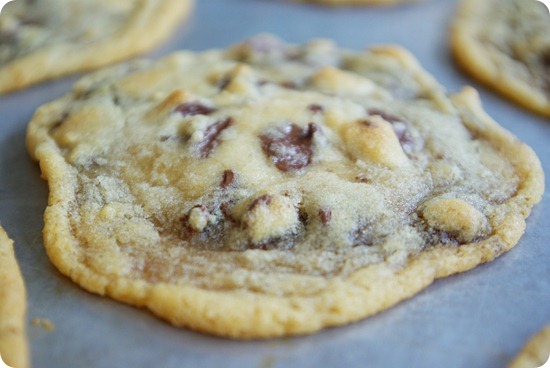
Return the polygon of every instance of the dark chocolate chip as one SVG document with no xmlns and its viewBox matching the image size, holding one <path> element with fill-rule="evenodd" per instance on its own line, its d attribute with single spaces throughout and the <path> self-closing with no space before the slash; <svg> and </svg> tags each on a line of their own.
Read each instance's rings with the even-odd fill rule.
<svg viewBox="0 0 550 368">
<path fill-rule="evenodd" d="M 295 82 L 289 81 L 283 81 L 285 82 L 281 82 L 280 85 L 281 86 L 288 89 L 295 89 L 297 88 L 297 84 Z"/>
<path fill-rule="evenodd" d="M 357 175 L 356 180 L 362 183 L 370 183 L 371 181 L 371 179 L 369 177 L 365 176 L 358 176 Z"/>
<path fill-rule="evenodd" d="M 188 102 L 180 105 L 175 108 L 175 111 L 179 113 L 183 116 L 202 115 L 208 115 L 214 112 L 216 110 L 213 108 L 205 105 L 198 102 Z"/>
<path fill-rule="evenodd" d="M 208 157 L 213 150 L 221 143 L 219 137 L 222 131 L 230 127 L 233 123 L 233 119 L 230 117 L 225 119 L 221 120 L 210 126 L 206 129 L 203 141 L 198 145 L 198 150 L 202 158 Z"/>
<path fill-rule="evenodd" d="M 377 123 L 371 120 L 367 119 L 364 119 L 360 121 L 360 124 L 362 124 L 369 127 L 377 127 Z"/>
<path fill-rule="evenodd" d="M 406 153 L 410 153 L 412 150 L 414 145 L 414 141 L 412 136 L 407 125 L 406 119 L 393 114 L 388 113 L 379 109 L 372 108 L 367 111 L 369 115 L 377 115 L 392 124 L 393 129 L 403 149 Z"/>
<path fill-rule="evenodd" d="M 384 119 L 385 120 L 391 123 L 399 122 L 403 122 L 405 120 L 404 119 L 396 115 L 391 114 L 379 109 L 373 108 L 372 108 L 367 111 L 369 115 L 377 115 Z"/>
<path fill-rule="evenodd" d="M 4 44 L 7 45 L 12 45 L 16 43 L 17 41 L 17 33 L 14 31 L 0 30 L 0 45 Z"/>
<path fill-rule="evenodd" d="M 227 76 L 219 80 L 218 84 L 218 88 L 223 91 L 224 90 L 228 87 L 231 82 L 231 77 Z"/>
<path fill-rule="evenodd" d="M 52 133 L 60 127 L 61 127 L 67 118 L 68 118 L 69 114 L 68 112 L 64 112 L 56 119 L 49 131 L 49 133 Z"/>
<path fill-rule="evenodd" d="M 321 129 L 315 124 L 310 123 L 306 129 L 302 129 L 298 126 L 294 124 L 290 124 L 274 132 L 270 132 L 260 136 L 263 150 L 267 154 L 278 169 L 284 172 L 303 168 L 311 164 L 313 152 L 312 148 L 313 144 L 313 135 Z"/>
<path fill-rule="evenodd" d="M 310 104 L 308 107 L 309 110 L 314 113 L 322 113 L 324 111 L 324 107 L 322 105 L 316 104 Z"/>
<path fill-rule="evenodd" d="M 231 170 L 225 170 L 223 174 L 223 176 L 222 180 L 220 184 L 223 189 L 224 187 L 224 189 L 228 187 L 233 183 L 234 179 L 234 172 Z"/>
<path fill-rule="evenodd" d="M 272 197 L 268 195 L 263 195 L 254 200 L 254 202 L 249 206 L 249 210 L 251 211 L 254 210 L 257 206 L 262 205 L 269 205 L 271 201 Z"/>
<path fill-rule="evenodd" d="M 329 225 L 331 220 L 332 214 L 332 210 L 330 209 L 321 209 L 320 211 L 319 209 L 319 214 L 322 224 L 325 226 Z"/>
</svg>

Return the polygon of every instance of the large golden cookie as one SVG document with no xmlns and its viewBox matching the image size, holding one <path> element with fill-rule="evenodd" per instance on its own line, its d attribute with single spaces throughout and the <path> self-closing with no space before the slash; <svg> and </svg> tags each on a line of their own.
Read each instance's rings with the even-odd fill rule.
<svg viewBox="0 0 550 368">
<path fill-rule="evenodd" d="M 454 56 L 460 66 L 477 79 L 514 101 L 540 114 L 550 117 L 550 15 L 547 8 L 542 3 L 535 0 L 461 0 L 451 33 L 451 43 Z"/>
<path fill-rule="evenodd" d="M 30 155 L 38 160 L 51 192 L 46 212 L 44 236 L 48 256 L 59 269 L 89 291 L 147 308 L 174 324 L 225 336 L 247 338 L 309 333 L 325 327 L 351 322 L 383 310 L 423 289 L 437 278 L 467 270 L 498 256 L 516 244 L 525 229 L 525 218 L 543 193 L 543 172 L 534 152 L 484 114 L 475 91 L 469 88 L 449 98 L 409 53 L 397 47 L 381 47 L 363 52 L 344 51 L 324 39 L 293 47 L 265 34 L 228 49 L 201 53 L 181 52 L 156 62 L 135 62 L 93 74 L 76 83 L 71 94 L 40 108 L 30 123 L 27 136 Z"/>
<path fill-rule="evenodd" d="M 8 237 L 4 230 L 0 226 L 0 355 L 2 360 L 11 367 L 18 368 L 25 368 L 29 366 L 28 350 L 25 329 L 26 301 L 26 295 L 24 283 L 14 255 L 13 242 Z"/>
<path fill-rule="evenodd" d="M 167 38 L 183 17 L 189 13 L 193 0 L 16 0 L 7 4 L 0 15 L 0 94 L 22 88 L 34 83 L 72 73 L 96 68 L 146 52 Z"/>
</svg>

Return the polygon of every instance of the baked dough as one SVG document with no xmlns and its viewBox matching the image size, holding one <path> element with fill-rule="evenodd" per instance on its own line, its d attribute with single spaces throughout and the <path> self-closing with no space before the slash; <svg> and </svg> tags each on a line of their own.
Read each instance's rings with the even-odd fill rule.
<svg viewBox="0 0 550 368">
<path fill-rule="evenodd" d="M 550 361 L 550 326 L 547 326 L 537 334 L 524 346 L 522 350 L 516 358 L 508 368 L 536 368 L 541 367 L 546 363 Z"/>
<path fill-rule="evenodd" d="M 459 65 L 474 77 L 520 105 L 550 118 L 550 15 L 546 6 L 535 0 L 461 0 L 451 33 L 451 43 L 454 56 Z"/>
<path fill-rule="evenodd" d="M 0 226 L 0 355 L 3 361 L 11 367 L 18 368 L 25 368 L 29 366 L 28 350 L 25 329 L 26 303 L 26 294 L 23 279 L 16 261 L 13 248 L 13 241 L 9 239 L 4 230 Z"/>
<path fill-rule="evenodd" d="M 176 325 L 230 337 L 251 338 L 310 333 L 325 327 L 344 324 L 377 313 L 420 291 L 437 278 L 468 270 L 505 252 L 519 241 L 532 206 L 540 200 L 544 186 L 541 165 L 533 151 L 483 113 L 477 93 L 470 87 L 450 97 L 407 51 L 392 45 L 361 52 L 342 50 L 328 40 L 314 40 L 304 45 L 292 46 L 266 34 L 227 49 L 198 53 L 182 51 L 155 62 L 136 62 L 98 72 L 80 80 L 69 95 L 39 108 L 28 128 L 27 141 L 30 154 L 38 161 L 51 191 L 45 217 L 44 239 L 48 255 L 57 268 L 87 290 L 148 309 Z"/>
<path fill-rule="evenodd" d="M 35 83 L 72 73 L 94 69 L 109 64 L 146 52 L 167 38 L 183 17 L 190 13 L 193 1 L 189 0 L 16 0 L 7 4 L 0 15 L 0 94 L 19 89 Z"/>
</svg>

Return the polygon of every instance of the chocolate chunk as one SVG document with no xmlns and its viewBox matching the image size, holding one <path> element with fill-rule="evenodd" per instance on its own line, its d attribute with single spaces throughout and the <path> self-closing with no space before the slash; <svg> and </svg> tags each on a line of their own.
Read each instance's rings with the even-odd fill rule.
<svg viewBox="0 0 550 368">
<path fill-rule="evenodd" d="M 233 183 L 234 179 L 234 172 L 231 170 L 225 170 L 223 174 L 223 177 L 221 182 L 220 185 L 224 189 L 228 187 Z"/>
<path fill-rule="evenodd" d="M 407 153 L 412 152 L 414 140 L 410 132 L 405 119 L 396 115 L 391 114 L 381 110 L 373 108 L 367 111 L 369 115 L 377 115 L 392 124 L 393 129 L 403 149 Z"/>
<path fill-rule="evenodd" d="M 377 115 L 384 119 L 385 120 L 391 123 L 399 122 L 403 122 L 405 120 L 404 119 L 400 117 L 375 108 L 372 108 L 367 111 L 369 115 Z"/>
<path fill-rule="evenodd" d="M 212 151 L 221 143 L 219 137 L 222 131 L 230 127 L 233 123 L 233 119 L 230 117 L 223 120 L 221 120 L 212 125 L 207 128 L 205 132 L 203 141 L 198 145 L 198 150 L 202 158 L 208 157 Z"/>
<path fill-rule="evenodd" d="M 549 68 L 550 68 L 550 49 L 549 49 L 542 53 L 541 58 L 541 62 L 544 67 Z"/>
<path fill-rule="evenodd" d="M 414 142 L 409 130 L 406 124 L 402 122 L 396 122 L 391 125 L 393 125 L 393 129 L 405 153 L 409 153 L 412 151 Z"/>
<path fill-rule="evenodd" d="M 180 105 L 175 108 L 175 111 L 179 113 L 183 116 L 202 115 L 208 115 L 214 112 L 216 110 L 213 108 L 205 105 L 198 102 L 188 102 Z"/>
<path fill-rule="evenodd" d="M 263 195 L 259 197 L 249 206 L 249 210 L 251 211 L 254 210 L 257 206 L 262 205 L 269 205 L 271 201 L 272 197 L 268 195 Z"/>
<path fill-rule="evenodd" d="M 231 77 L 227 76 L 219 80 L 218 84 L 218 88 L 221 90 L 225 90 L 229 85 L 231 82 Z"/>
<path fill-rule="evenodd" d="M 330 209 L 321 209 L 319 212 L 319 214 L 322 224 L 325 226 L 329 225 L 331 220 L 332 214 L 332 210 Z"/>
<path fill-rule="evenodd" d="M 297 84 L 295 82 L 289 81 L 283 81 L 285 82 L 281 82 L 280 85 L 281 86 L 288 89 L 295 89 L 297 88 Z"/>
<path fill-rule="evenodd" d="M 0 30 L 0 44 L 11 45 L 15 44 L 17 41 L 17 35 L 16 31 Z"/>
<path fill-rule="evenodd" d="M 377 125 L 377 123 L 371 120 L 368 119 L 364 119 L 360 121 L 360 125 L 361 124 L 371 127 L 376 127 Z"/>
<path fill-rule="evenodd" d="M 316 104 L 310 104 L 308 107 L 309 110 L 314 113 L 322 113 L 324 111 L 324 107 L 322 105 Z"/>
<path fill-rule="evenodd" d="M 363 183 L 371 183 L 372 180 L 368 177 L 363 175 L 359 176 L 357 176 L 356 179 L 358 182 Z"/>
<path fill-rule="evenodd" d="M 44 26 L 45 22 L 44 20 L 37 17 L 34 17 L 27 15 L 20 19 L 19 20 L 19 25 L 24 26 L 32 26 L 37 27 Z"/>
<path fill-rule="evenodd" d="M 222 202 L 220 205 L 220 210 L 224 216 L 224 217 L 229 218 L 231 218 L 231 214 L 230 203 L 226 201 L 227 202 Z"/>
<path fill-rule="evenodd" d="M 294 124 L 290 124 L 274 132 L 270 132 L 260 136 L 263 150 L 267 154 L 278 169 L 284 172 L 303 168 L 311 164 L 313 152 L 312 147 L 314 134 L 320 129 L 316 124 L 310 123 L 307 128 L 302 130 L 300 127 Z"/>
</svg>

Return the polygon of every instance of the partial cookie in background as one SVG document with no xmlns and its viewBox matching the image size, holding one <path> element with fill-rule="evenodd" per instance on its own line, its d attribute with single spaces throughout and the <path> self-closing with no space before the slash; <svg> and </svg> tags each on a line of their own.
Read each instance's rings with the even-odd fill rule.
<svg viewBox="0 0 550 368">
<path fill-rule="evenodd" d="M 451 43 L 454 56 L 461 67 L 476 78 L 512 100 L 542 115 L 550 116 L 550 15 L 546 6 L 535 0 L 461 0 L 451 31 Z"/>
<path fill-rule="evenodd" d="M 292 0 L 290 1 L 301 2 L 317 3 L 319 4 L 333 6 L 362 6 L 375 5 L 386 6 L 402 4 L 422 2 L 424 0 Z"/>
<path fill-rule="evenodd" d="M 516 358 L 508 368 L 537 368 L 543 366 L 544 363 L 550 362 L 550 324 L 537 334 L 524 346 L 522 350 Z"/>
<path fill-rule="evenodd" d="M 532 206 L 540 200 L 544 185 L 540 163 L 533 151 L 483 113 L 476 92 L 470 88 L 449 97 L 406 50 L 391 46 L 360 52 L 341 50 L 330 41 L 318 40 L 294 47 L 265 34 L 231 48 L 200 53 L 180 52 L 156 62 L 135 62 L 98 72 L 79 80 L 70 94 L 40 108 L 29 125 L 27 141 L 30 154 L 37 159 L 51 191 L 45 216 L 44 242 L 49 257 L 60 271 L 88 290 L 148 309 L 174 324 L 228 337 L 249 338 L 309 333 L 325 327 L 348 323 L 381 311 L 418 292 L 438 278 L 464 271 L 495 258 L 518 243 Z"/>
<path fill-rule="evenodd" d="M 16 0 L 6 5 L 0 15 L 0 94 L 19 89 L 38 82 L 72 73 L 94 69 L 112 63 L 146 52 L 166 39 L 185 16 L 189 14 L 194 0 Z"/>
<path fill-rule="evenodd" d="M 4 362 L 11 367 L 18 368 L 25 368 L 29 366 L 29 360 L 25 329 L 26 303 L 26 294 L 23 279 L 16 261 L 13 248 L 13 241 L 9 239 L 4 230 L 0 226 L 0 354 Z"/>
</svg>

